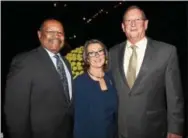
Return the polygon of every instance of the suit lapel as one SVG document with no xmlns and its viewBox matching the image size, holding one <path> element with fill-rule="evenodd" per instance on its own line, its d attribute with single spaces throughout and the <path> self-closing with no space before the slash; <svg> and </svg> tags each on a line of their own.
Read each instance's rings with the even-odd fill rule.
<svg viewBox="0 0 188 138">
<path fill-rule="evenodd" d="M 153 53 L 155 52 L 153 47 L 152 44 L 152 40 L 148 38 L 147 37 L 148 41 L 144 57 L 140 70 L 133 86 L 130 92 L 131 92 L 135 93 L 138 88 L 139 90 L 139 86 L 143 85 L 142 84 L 142 82 L 141 82 L 148 71 L 150 67 L 152 60 L 152 56 L 154 55 Z"/>
<path fill-rule="evenodd" d="M 119 52 L 119 61 L 118 59 L 119 63 L 120 64 L 118 64 L 120 69 L 120 73 L 124 82 L 125 85 L 128 90 L 130 90 L 129 86 L 128 85 L 128 84 L 124 70 L 124 59 L 126 47 L 126 42 L 125 42 L 121 44 L 120 43 L 120 48 L 118 54 Z"/>
<path fill-rule="evenodd" d="M 73 88 L 73 80 L 72 71 L 71 67 L 69 63 L 65 57 L 61 56 L 69 71 L 71 78 L 71 87 Z M 73 89 L 72 90 L 72 96 L 71 101 L 69 98 L 70 103 L 72 101 L 73 95 Z"/>
<path fill-rule="evenodd" d="M 70 100 L 69 99 L 68 100 L 66 96 L 63 91 L 64 91 L 63 88 L 62 84 L 61 83 L 59 75 L 54 65 L 47 52 L 40 46 L 38 49 L 39 55 L 38 53 L 39 58 L 38 58 L 41 62 L 41 64 L 43 64 L 45 69 L 48 70 L 49 74 L 54 78 L 52 80 L 56 81 L 56 82 L 61 89 L 62 89 L 62 93 L 64 96 L 65 97 L 66 97 L 66 101 L 69 103 Z"/>
</svg>

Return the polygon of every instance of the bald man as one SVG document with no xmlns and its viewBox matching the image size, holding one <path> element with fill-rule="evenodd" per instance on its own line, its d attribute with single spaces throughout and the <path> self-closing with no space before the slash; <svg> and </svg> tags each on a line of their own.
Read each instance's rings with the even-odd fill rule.
<svg viewBox="0 0 188 138">
<path fill-rule="evenodd" d="M 40 41 L 41 45 L 37 48 L 29 52 L 16 56 L 13 60 L 11 64 L 10 71 L 7 77 L 6 89 L 5 96 L 5 106 L 6 124 L 8 129 L 8 133 L 10 138 L 71 138 L 72 136 L 72 78 L 71 69 L 70 65 L 66 59 L 62 57 L 59 53 L 64 44 L 64 32 L 63 25 L 58 21 L 54 19 L 46 19 L 42 24 L 38 32 L 38 37 Z"/>
</svg>

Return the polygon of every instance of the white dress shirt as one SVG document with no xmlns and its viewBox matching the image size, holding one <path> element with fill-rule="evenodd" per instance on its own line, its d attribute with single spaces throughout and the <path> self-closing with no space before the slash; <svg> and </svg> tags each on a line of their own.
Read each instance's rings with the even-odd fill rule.
<svg viewBox="0 0 188 138">
<path fill-rule="evenodd" d="M 71 79 L 71 75 L 66 65 L 61 57 L 61 56 L 58 52 L 58 55 L 60 58 L 64 66 L 65 72 L 66 72 L 66 76 L 68 81 L 68 85 L 70 100 L 72 97 L 72 86 Z M 55 55 L 55 54 L 46 49 L 45 49 L 47 52 L 54 65 L 57 71 L 56 58 L 54 57 Z"/>
<path fill-rule="evenodd" d="M 136 76 L 137 76 L 140 70 L 140 68 L 142 64 L 144 58 L 145 52 L 147 45 L 147 39 L 145 36 L 144 38 L 135 44 L 133 45 L 137 46 L 136 50 L 137 56 L 137 61 Z M 127 73 L 129 62 L 129 60 L 132 54 L 132 50 L 131 46 L 134 44 L 131 44 L 131 42 L 127 40 L 125 51 L 123 63 L 124 71 L 127 78 Z"/>
</svg>

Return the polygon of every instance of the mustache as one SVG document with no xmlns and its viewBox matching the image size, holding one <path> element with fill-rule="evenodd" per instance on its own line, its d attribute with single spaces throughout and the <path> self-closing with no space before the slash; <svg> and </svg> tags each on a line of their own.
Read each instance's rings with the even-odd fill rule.
<svg viewBox="0 0 188 138">
<path fill-rule="evenodd" d="M 51 42 L 55 40 L 59 41 L 58 42 L 58 43 L 62 43 L 61 39 L 57 38 L 53 38 L 48 40 L 50 41 L 48 42 Z"/>
</svg>

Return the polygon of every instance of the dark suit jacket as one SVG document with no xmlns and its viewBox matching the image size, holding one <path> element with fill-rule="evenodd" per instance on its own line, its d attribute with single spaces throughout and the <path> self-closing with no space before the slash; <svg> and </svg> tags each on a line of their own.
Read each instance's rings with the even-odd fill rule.
<svg viewBox="0 0 188 138">
<path fill-rule="evenodd" d="M 53 63 L 50 58 L 47 52 L 41 47 L 40 47 L 29 52 L 16 57 L 13 61 L 11 65 L 10 71 L 8 75 L 7 80 L 5 95 L 5 115 L 7 127 L 8 129 L 9 137 L 14 138 L 72 138 L 72 115 L 71 108 L 72 110 L 71 102 L 64 94 L 63 86 L 60 81 L 60 78 Z M 69 63 L 63 58 L 64 61 L 69 69 L 71 74 L 71 69 Z"/>
<path fill-rule="evenodd" d="M 110 49 L 110 60 L 109 58 L 110 65 L 109 65 L 112 72 L 116 87 L 118 92 L 119 100 L 118 122 L 119 132 L 119 137 L 138 138 L 165 138 L 167 132 L 178 134 L 182 135 L 183 131 L 184 114 L 183 111 L 184 103 L 180 78 L 176 49 L 174 46 L 148 38 L 148 41 L 144 59 L 139 73 L 132 89 L 129 88 L 127 82 L 124 72 L 123 67 L 123 60 L 125 49 L 126 42 L 117 45 Z"/>
</svg>

